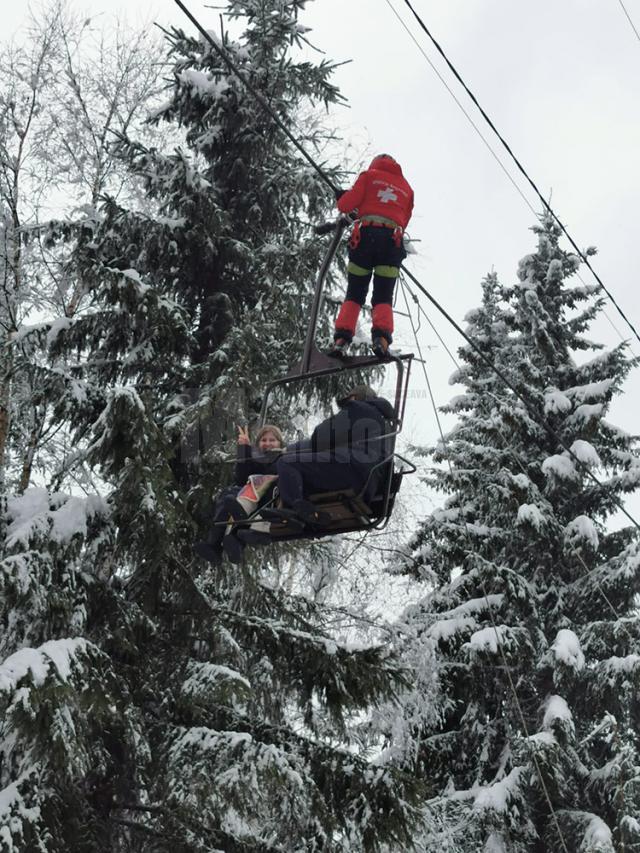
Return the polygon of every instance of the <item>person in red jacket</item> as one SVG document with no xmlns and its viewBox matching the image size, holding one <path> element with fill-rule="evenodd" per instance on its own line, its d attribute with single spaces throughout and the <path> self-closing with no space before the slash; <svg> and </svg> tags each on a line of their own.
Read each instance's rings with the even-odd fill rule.
<svg viewBox="0 0 640 853">
<path fill-rule="evenodd" d="M 406 255 L 401 238 L 413 212 L 414 192 L 404 177 L 400 165 L 389 154 L 380 154 L 373 159 L 368 169 L 360 174 L 352 188 L 347 191 L 340 190 L 336 193 L 338 209 L 343 213 L 356 212 L 357 216 L 349 242 L 348 285 L 346 295 L 335 323 L 334 344 L 330 354 L 342 355 L 352 340 L 361 308 L 364 304 L 373 273 L 372 318 L 372 344 L 374 352 L 380 357 L 387 355 L 394 327 L 392 304 L 393 291 L 400 264 Z"/>
</svg>

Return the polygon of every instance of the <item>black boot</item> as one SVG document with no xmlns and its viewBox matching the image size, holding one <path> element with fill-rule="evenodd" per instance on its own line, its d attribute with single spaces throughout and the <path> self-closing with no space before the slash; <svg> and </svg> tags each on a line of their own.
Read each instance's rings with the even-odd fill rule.
<svg viewBox="0 0 640 853">
<path fill-rule="evenodd" d="M 331 347 L 327 350 L 326 354 L 331 357 L 335 357 L 342 358 L 346 356 L 350 343 L 349 339 L 342 337 L 335 338 Z"/>
<path fill-rule="evenodd" d="M 374 354 L 381 359 L 386 358 L 389 354 L 389 342 L 386 336 L 378 333 L 373 333 L 372 338 L 372 349 Z"/>
<path fill-rule="evenodd" d="M 213 563 L 220 563 L 222 556 L 222 550 L 221 543 L 226 528 L 224 524 L 215 522 L 223 521 L 216 515 L 214 518 L 214 523 L 210 529 L 205 540 L 199 542 L 194 545 L 194 550 L 200 557 Z"/>
</svg>

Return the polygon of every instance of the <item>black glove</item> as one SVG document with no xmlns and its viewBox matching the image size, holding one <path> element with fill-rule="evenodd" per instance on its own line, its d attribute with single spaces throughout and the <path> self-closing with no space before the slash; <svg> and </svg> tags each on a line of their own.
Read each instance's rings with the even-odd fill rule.
<svg viewBox="0 0 640 853">
<path fill-rule="evenodd" d="M 337 202 L 347 191 L 343 189 L 337 188 L 335 190 L 335 196 Z"/>
<path fill-rule="evenodd" d="M 336 226 L 336 221 L 324 223 L 314 226 L 314 234 L 321 236 L 330 233 L 335 230 Z"/>
</svg>

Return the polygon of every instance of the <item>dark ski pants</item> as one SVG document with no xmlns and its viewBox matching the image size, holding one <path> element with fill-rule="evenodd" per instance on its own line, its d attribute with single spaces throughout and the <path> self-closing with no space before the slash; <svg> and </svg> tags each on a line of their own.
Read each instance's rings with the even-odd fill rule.
<svg viewBox="0 0 640 853">
<path fill-rule="evenodd" d="M 372 315 L 372 335 L 381 334 L 391 343 L 394 325 L 392 304 L 395 282 L 399 272 L 399 267 L 406 254 L 401 242 L 397 246 L 390 227 L 366 225 L 360 228 L 360 238 L 357 247 L 349 247 L 348 282 L 346 296 L 335 323 L 335 338 L 341 337 L 350 341 L 354 335 L 360 310 L 365 303 L 371 279 L 373 274 Z"/>
<path fill-rule="evenodd" d="M 329 451 L 308 451 L 298 450 L 291 453 L 286 453 L 278 459 L 277 468 L 279 478 L 278 487 L 283 504 L 291 508 L 296 500 L 305 498 L 314 493 L 353 488 L 359 491 L 365 482 L 361 472 L 356 470 L 346 461 L 337 461 L 334 454 Z"/>
<path fill-rule="evenodd" d="M 215 498 L 213 510 L 213 526 L 210 533 L 210 538 L 212 543 L 218 542 L 222 541 L 226 527 L 220 522 L 226 522 L 229 517 L 229 513 L 224 509 L 223 502 L 226 497 L 235 497 L 242 487 L 237 485 L 232 485 L 222 490 Z"/>
</svg>

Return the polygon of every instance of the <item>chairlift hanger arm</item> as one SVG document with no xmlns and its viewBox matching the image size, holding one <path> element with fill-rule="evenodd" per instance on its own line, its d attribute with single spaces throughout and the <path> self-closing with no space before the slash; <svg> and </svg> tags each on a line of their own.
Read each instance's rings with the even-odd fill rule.
<svg viewBox="0 0 640 853">
<path fill-rule="evenodd" d="M 300 365 L 284 377 L 273 381 L 267 384 L 263 398 L 260 416 L 260 424 L 264 425 L 267 421 L 267 413 L 270 395 L 276 388 L 287 384 L 314 380 L 326 376 L 338 374 L 344 374 L 350 371 L 371 367 L 379 368 L 381 364 L 380 359 L 375 356 L 359 356 L 349 357 L 339 361 L 320 353 L 316 348 L 312 346 L 310 370 L 305 372 Z M 395 416 L 398 426 L 397 432 L 401 432 L 406 403 L 410 370 L 413 357 L 412 353 L 397 355 L 382 364 L 395 364 L 397 372 L 395 400 L 394 404 Z"/>
<path fill-rule="evenodd" d="M 324 257 L 317 277 L 309 321 L 300 368 L 300 373 L 308 373 L 310 368 L 312 352 L 316 335 L 318 319 L 326 276 L 337 252 L 345 228 L 349 225 L 349 220 L 340 215 L 334 223 L 327 223 L 327 228 L 330 224 L 333 235 Z M 321 233 L 330 233 L 325 230 Z M 324 225 L 318 227 L 325 229 Z"/>
</svg>

